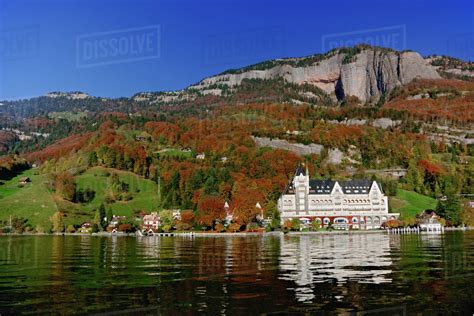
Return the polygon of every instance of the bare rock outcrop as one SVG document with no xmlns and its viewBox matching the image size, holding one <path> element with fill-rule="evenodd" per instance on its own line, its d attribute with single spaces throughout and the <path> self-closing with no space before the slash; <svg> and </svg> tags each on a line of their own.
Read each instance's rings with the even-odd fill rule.
<svg viewBox="0 0 474 316">
<path fill-rule="evenodd" d="M 192 87 L 198 89 L 206 89 L 213 85 L 224 85 L 233 86 L 240 85 L 244 79 L 271 79 L 282 78 L 291 83 L 302 84 L 307 83 L 316 86 L 341 101 L 350 96 L 354 96 L 363 102 L 377 102 L 384 93 L 392 91 L 396 87 L 406 84 L 416 78 L 429 79 L 439 79 L 440 76 L 435 68 L 426 61 L 418 53 L 409 51 L 401 52 L 365 46 L 361 48 L 355 48 L 351 51 L 341 50 L 327 54 L 313 62 L 304 62 L 306 58 L 281 60 L 270 62 L 268 67 L 248 67 L 243 69 L 225 73 L 205 79 Z"/>
</svg>

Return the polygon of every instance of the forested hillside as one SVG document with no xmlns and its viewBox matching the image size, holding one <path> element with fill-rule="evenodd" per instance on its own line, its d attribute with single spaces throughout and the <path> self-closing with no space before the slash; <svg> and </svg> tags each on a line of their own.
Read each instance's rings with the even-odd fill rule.
<svg viewBox="0 0 474 316">
<path fill-rule="evenodd" d="M 11 215 L 30 220 L 31 225 L 47 226 L 51 212 L 60 211 L 71 225 L 92 218 L 96 209 L 102 207 L 114 213 L 130 216 L 139 212 L 166 209 L 192 210 L 195 223 L 210 230 L 225 214 L 223 206 L 226 200 L 234 211 L 238 230 L 256 222 L 262 210 L 255 207 L 257 202 L 263 206 L 264 217 L 277 219 L 276 200 L 300 163 L 304 163 L 314 178 L 378 178 L 393 202 L 392 209 L 412 218 L 421 207 L 412 199 L 419 194 L 427 198 L 425 205 L 433 206 L 451 223 L 456 225 L 472 220 L 472 209 L 463 205 L 474 192 L 474 84 L 471 80 L 449 79 L 418 79 L 386 91 L 377 103 L 366 103 L 351 95 L 339 100 L 318 87 L 307 83 L 299 84 L 280 78 L 248 78 L 233 86 L 215 83 L 203 89 L 190 88 L 175 92 L 139 93 L 131 98 L 111 99 L 91 97 L 81 93 L 55 93 L 42 97 L 3 103 L 0 112 L 0 182 L 0 219 L 6 220 Z M 26 198 L 23 192 L 40 192 L 49 196 L 48 200 L 25 210 L 13 202 Z M 232 74 L 264 70 L 278 66 L 280 61 L 225 73 Z M 316 55 L 311 58 L 291 61 L 299 67 L 308 67 L 328 57 Z M 24 173 L 33 180 L 21 188 L 17 182 Z M 357 50 L 344 64 L 356 62 Z M 285 146 L 275 146 L 273 140 Z"/>
</svg>

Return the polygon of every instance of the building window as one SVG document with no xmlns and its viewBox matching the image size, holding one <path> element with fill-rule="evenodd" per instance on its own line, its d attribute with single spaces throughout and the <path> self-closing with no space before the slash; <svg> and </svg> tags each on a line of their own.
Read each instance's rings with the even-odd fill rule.
<svg viewBox="0 0 474 316">
<path fill-rule="evenodd" d="M 329 218 L 324 218 L 323 221 L 324 224 L 329 224 L 330 221 Z"/>
<path fill-rule="evenodd" d="M 358 219 L 356 218 L 352 218 L 352 222 L 354 223 L 358 223 Z"/>
</svg>

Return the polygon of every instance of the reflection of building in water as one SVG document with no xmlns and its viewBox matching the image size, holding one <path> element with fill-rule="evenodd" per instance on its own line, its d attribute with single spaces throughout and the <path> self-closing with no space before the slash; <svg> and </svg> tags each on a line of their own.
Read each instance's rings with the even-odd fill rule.
<svg viewBox="0 0 474 316">
<path fill-rule="evenodd" d="M 389 236 L 380 234 L 356 234 L 352 235 L 340 235 L 306 236 L 283 238 L 281 242 L 280 271 L 280 279 L 296 282 L 296 295 L 300 301 L 309 301 L 314 298 L 313 289 L 316 283 L 335 281 L 340 284 L 349 281 L 354 281 L 362 283 L 380 283 L 391 282 L 389 275 L 391 273 L 390 244 Z"/>
</svg>

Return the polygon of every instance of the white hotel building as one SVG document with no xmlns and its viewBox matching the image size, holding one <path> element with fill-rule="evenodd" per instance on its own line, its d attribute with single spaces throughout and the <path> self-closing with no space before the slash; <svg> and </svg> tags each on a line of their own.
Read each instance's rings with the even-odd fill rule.
<svg viewBox="0 0 474 316">
<path fill-rule="evenodd" d="M 380 228 L 381 224 L 390 219 L 398 219 L 399 213 L 388 213 L 388 198 L 383 193 L 377 181 L 367 180 L 333 181 L 329 180 L 310 180 L 308 171 L 298 166 L 293 180 L 288 184 L 278 202 L 278 207 L 282 222 L 296 218 L 305 224 L 314 220 L 319 221 L 322 227 L 327 227 L 330 223 L 334 228 L 345 229 L 375 229 Z"/>
</svg>

